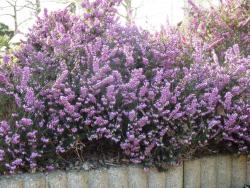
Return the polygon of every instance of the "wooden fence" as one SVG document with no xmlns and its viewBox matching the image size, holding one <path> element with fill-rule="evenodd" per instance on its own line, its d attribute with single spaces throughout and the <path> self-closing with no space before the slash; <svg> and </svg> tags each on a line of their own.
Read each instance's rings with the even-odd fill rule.
<svg viewBox="0 0 250 188">
<path fill-rule="evenodd" d="M 102 168 L 97 170 L 83 171 L 69 171 L 67 172 L 59 171 L 48 173 L 27 174 L 11 176 L 2 176 L 0 179 L 0 188 L 201 188 L 243 188 L 245 185 L 250 184 L 250 165 L 248 162 L 248 157 L 244 155 L 239 156 L 221 155 L 217 155 L 189 161 L 185 161 L 182 165 L 170 168 L 167 172 L 159 172 L 153 168 L 145 171 L 144 169 L 138 166 L 120 167 L 106 169 Z"/>
</svg>

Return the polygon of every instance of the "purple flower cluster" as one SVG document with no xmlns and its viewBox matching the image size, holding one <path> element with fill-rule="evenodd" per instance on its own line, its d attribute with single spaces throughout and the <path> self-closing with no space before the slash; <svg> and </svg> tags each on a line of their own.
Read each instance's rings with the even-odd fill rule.
<svg viewBox="0 0 250 188">
<path fill-rule="evenodd" d="M 225 51 L 224 62 L 220 64 L 216 50 L 211 54 L 207 53 L 206 44 L 203 39 L 197 37 L 190 43 L 186 42 L 187 37 L 179 30 L 175 28 L 168 28 L 153 35 L 134 26 L 121 26 L 116 16 L 116 6 L 120 2 L 116 0 L 100 0 L 92 2 L 85 0 L 83 4 L 84 14 L 83 18 L 72 15 L 66 11 L 55 12 L 49 15 L 45 12 L 44 18 L 40 18 L 28 35 L 28 39 L 14 55 L 17 62 L 9 62 L 0 66 L 0 93 L 12 97 L 16 104 L 16 109 L 11 119 L 0 121 L 0 173 L 12 173 L 23 170 L 54 169 L 53 160 L 64 158 L 75 150 L 79 158 L 79 150 L 89 151 L 99 141 L 117 151 L 122 151 L 123 155 L 135 163 L 179 160 L 187 156 L 202 152 L 219 152 L 223 151 L 249 153 L 250 135 L 250 57 L 241 53 L 241 44 L 234 44 Z"/>
<path fill-rule="evenodd" d="M 247 56 L 250 50 L 250 27 L 249 10 L 250 6 L 248 2 L 244 0 L 231 0 L 221 1 L 219 5 L 215 7 L 210 7 L 209 9 L 205 9 L 202 7 L 197 5 L 190 0 L 189 1 L 189 7 L 188 12 L 190 16 L 189 20 L 191 24 L 189 24 L 189 31 L 190 35 L 186 36 L 192 40 L 192 38 L 199 38 L 205 45 L 206 51 L 210 53 L 214 50 L 218 54 L 218 59 L 222 62 L 224 61 L 225 53 L 227 49 L 235 44 L 239 44 L 242 48 L 241 53 Z"/>
</svg>

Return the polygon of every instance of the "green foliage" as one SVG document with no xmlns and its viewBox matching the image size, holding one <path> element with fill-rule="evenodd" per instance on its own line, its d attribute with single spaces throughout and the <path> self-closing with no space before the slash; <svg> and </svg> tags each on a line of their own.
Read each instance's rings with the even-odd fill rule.
<svg viewBox="0 0 250 188">
<path fill-rule="evenodd" d="M 13 99 L 11 97 L 1 94 L 0 95 L 0 120 L 2 120 L 8 118 L 11 113 L 11 110 L 13 110 Z"/>
<path fill-rule="evenodd" d="M 4 35 L 5 36 L 0 36 L 0 48 L 4 46 L 8 46 L 8 43 L 10 39 L 8 36 Z"/>
<path fill-rule="evenodd" d="M 11 37 L 15 34 L 14 33 L 13 31 L 10 31 L 9 27 L 6 25 L 2 23 L 0 23 L 0 36 L 2 36 L 6 35 L 10 37 Z"/>
<path fill-rule="evenodd" d="M 11 38 L 13 37 L 14 33 L 13 31 L 10 31 L 8 26 L 2 23 L 0 23 L 0 48 L 4 46 L 8 47 L 8 43 Z"/>
</svg>

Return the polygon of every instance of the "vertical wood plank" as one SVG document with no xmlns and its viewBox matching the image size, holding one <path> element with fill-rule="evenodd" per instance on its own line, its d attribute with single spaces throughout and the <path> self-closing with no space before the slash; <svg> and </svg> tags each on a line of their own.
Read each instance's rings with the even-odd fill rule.
<svg viewBox="0 0 250 188">
<path fill-rule="evenodd" d="M 232 187 L 235 188 L 242 188 L 246 183 L 247 165 L 247 159 L 246 155 L 242 155 L 238 156 L 233 156 L 232 159 Z"/>
<path fill-rule="evenodd" d="M 148 186 L 147 175 L 145 171 L 141 168 L 135 167 L 129 167 L 129 188 L 147 188 Z"/>
<path fill-rule="evenodd" d="M 248 155 L 247 160 L 247 185 L 249 185 L 250 187 L 250 155 Z"/>
<path fill-rule="evenodd" d="M 44 175 L 42 174 L 36 174 L 32 175 L 26 175 L 24 179 L 24 188 L 46 188 L 46 180 Z"/>
<path fill-rule="evenodd" d="M 52 172 L 54 173 L 49 173 L 47 177 L 46 178 L 47 187 L 50 188 L 59 188 L 57 187 L 63 188 L 67 188 L 67 176 L 65 172 Z"/>
<path fill-rule="evenodd" d="M 0 182 L 0 188 L 24 188 L 24 183 L 23 179 L 19 178 L 12 177 L 8 177 L 8 178 L 1 179 Z"/>
<path fill-rule="evenodd" d="M 72 171 L 68 172 L 67 177 L 68 175 L 68 188 L 88 188 L 88 172 L 82 171 Z"/>
<path fill-rule="evenodd" d="M 184 188 L 200 188 L 200 173 L 201 175 L 200 161 L 198 158 L 197 160 L 187 161 L 184 162 Z"/>
<path fill-rule="evenodd" d="M 164 172 L 160 172 L 156 169 L 152 168 L 151 170 L 150 168 L 150 171 L 148 175 L 148 187 L 151 188 L 165 188 L 165 174 Z"/>
<path fill-rule="evenodd" d="M 183 164 L 180 165 L 175 167 L 173 167 L 167 171 L 166 176 L 166 188 L 173 188 L 171 187 L 179 188 L 183 188 Z"/>
<path fill-rule="evenodd" d="M 216 188 L 216 157 L 205 157 L 201 159 L 201 188 Z"/>
<path fill-rule="evenodd" d="M 219 188 L 227 188 L 231 187 L 231 181 L 232 175 L 231 177 L 232 167 L 232 159 L 230 155 L 218 155 L 217 158 L 216 167 L 217 165 L 216 176 L 217 176 L 216 181 L 216 187 Z"/>
<path fill-rule="evenodd" d="M 107 170 L 102 169 L 100 170 L 91 170 L 89 173 L 89 182 L 88 187 L 91 188 L 109 188 L 108 183 L 108 175 Z"/>
<path fill-rule="evenodd" d="M 112 168 L 108 170 L 109 178 L 109 187 L 112 188 L 128 188 L 128 168 L 121 167 L 119 168 Z"/>
</svg>

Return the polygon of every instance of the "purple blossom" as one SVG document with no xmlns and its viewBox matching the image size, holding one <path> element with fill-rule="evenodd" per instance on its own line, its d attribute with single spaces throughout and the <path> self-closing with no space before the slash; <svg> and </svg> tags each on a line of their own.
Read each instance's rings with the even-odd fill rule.
<svg viewBox="0 0 250 188">
<path fill-rule="evenodd" d="M 7 134 L 7 133 L 10 129 L 10 125 L 5 121 L 0 121 L 0 135 L 2 136 Z"/>
<path fill-rule="evenodd" d="M 6 64 L 8 64 L 9 63 L 11 59 L 9 55 L 5 55 L 3 58 L 3 62 Z"/>
<path fill-rule="evenodd" d="M 33 122 L 31 119 L 27 118 L 22 118 L 20 122 L 20 124 L 22 124 L 24 126 L 30 126 L 34 123 Z"/>
<path fill-rule="evenodd" d="M 22 89 L 23 87 L 23 89 L 27 87 L 28 82 L 30 78 L 30 73 L 31 75 L 30 70 L 30 68 L 28 67 L 24 67 L 22 71 L 22 76 L 20 85 Z"/>
<path fill-rule="evenodd" d="M 5 154 L 4 150 L 0 149 L 0 161 L 3 161 L 4 159 Z"/>
</svg>

